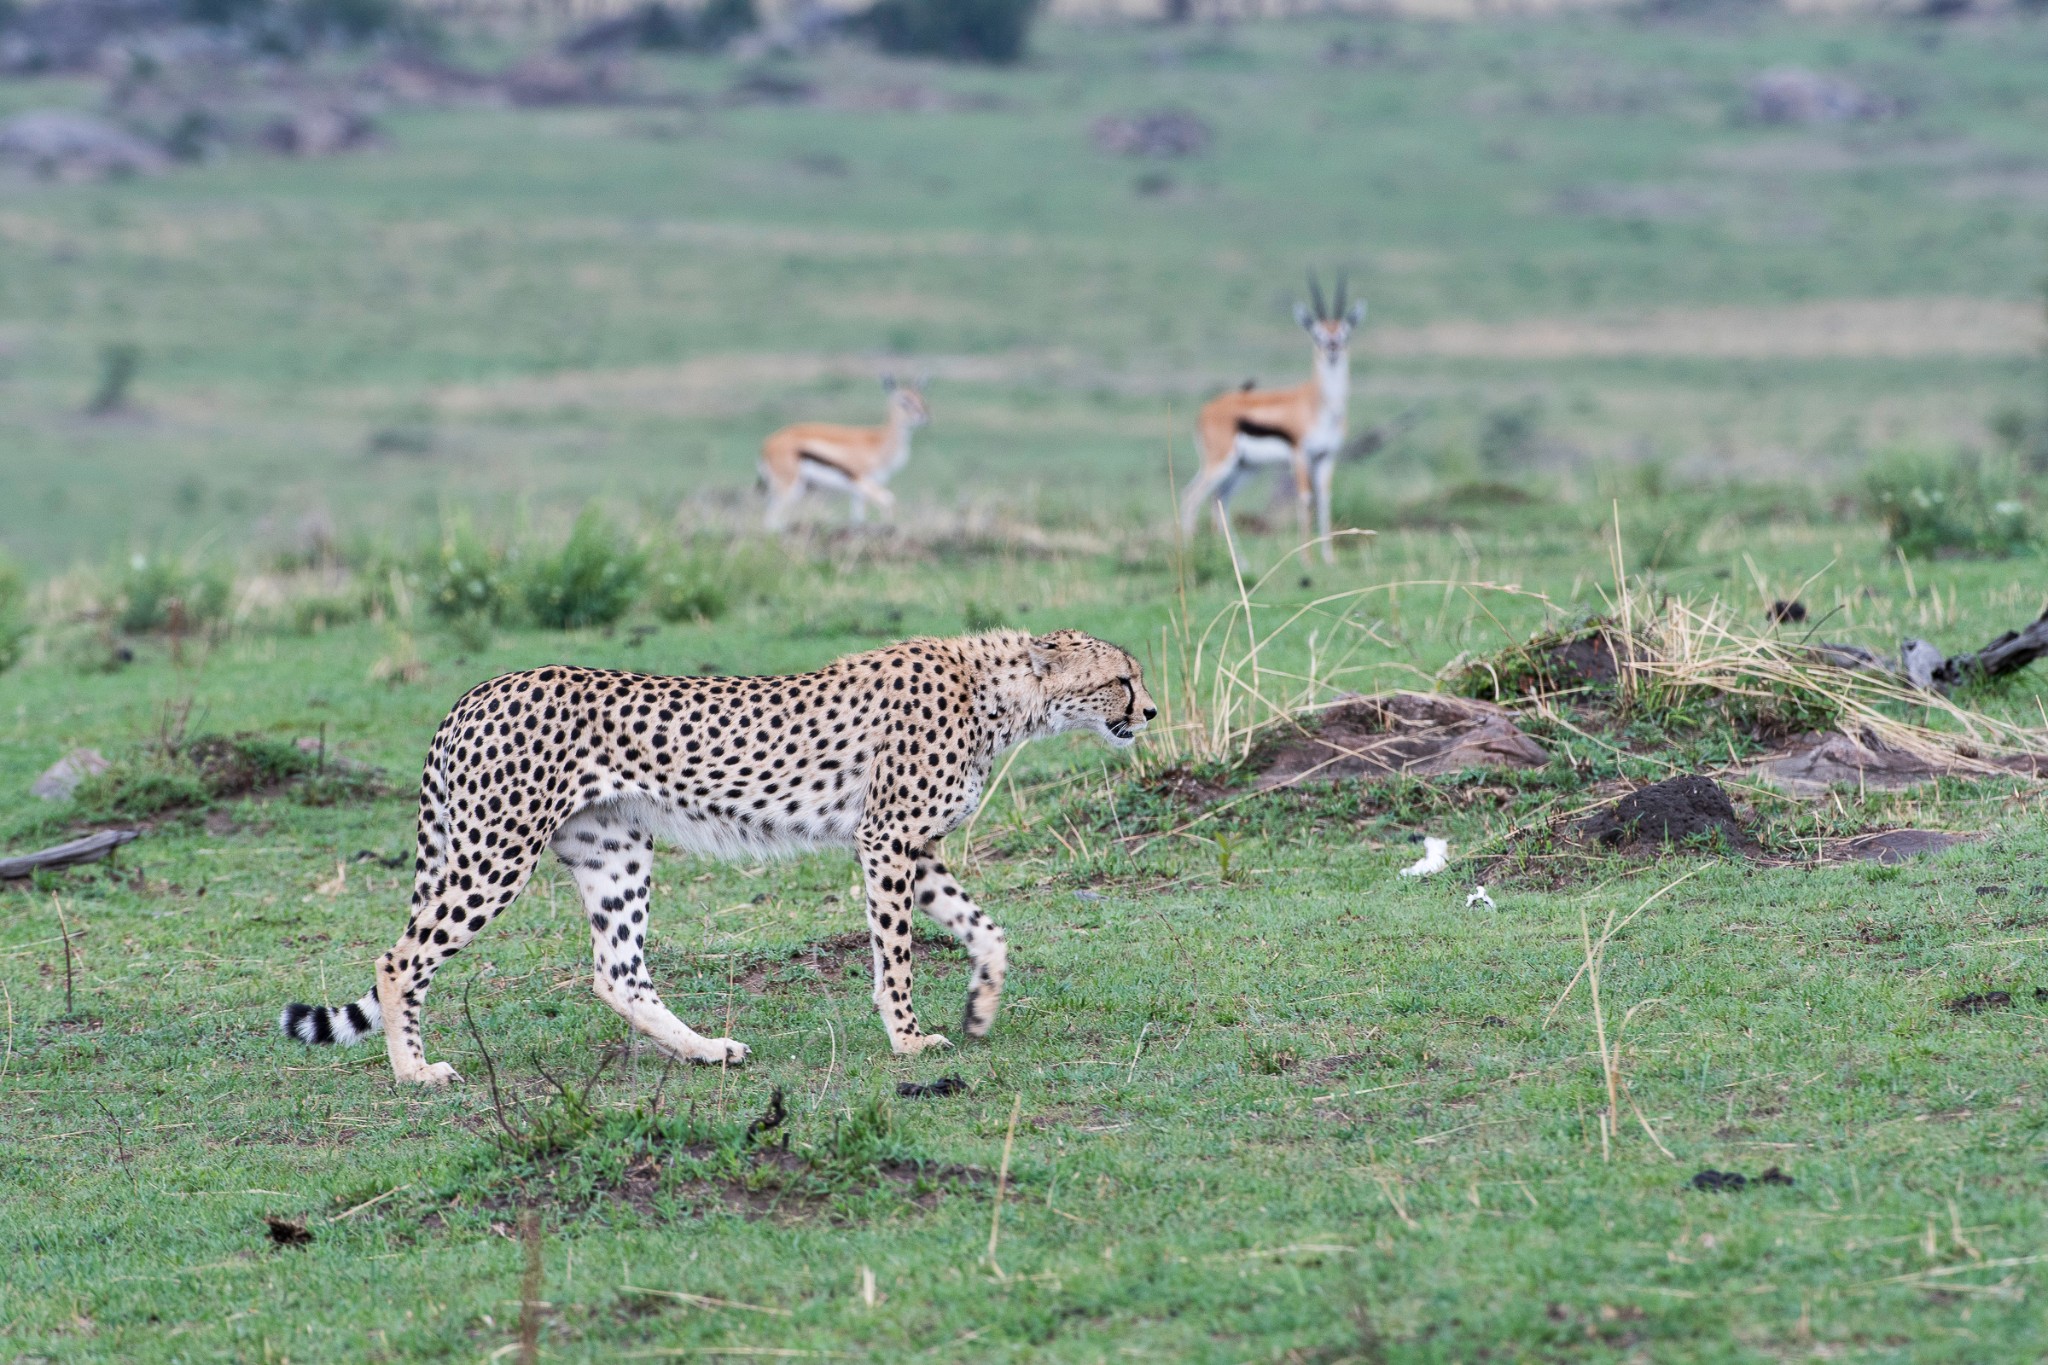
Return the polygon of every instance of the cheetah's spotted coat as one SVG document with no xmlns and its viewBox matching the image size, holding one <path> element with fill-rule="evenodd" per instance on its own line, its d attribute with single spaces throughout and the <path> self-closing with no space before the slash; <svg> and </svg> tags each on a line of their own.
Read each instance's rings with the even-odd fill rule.
<svg viewBox="0 0 2048 1365">
<path fill-rule="evenodd" d="M 556 665 L 497 678 L 465 694 L 434 736 L 423 776 L 412 910 L 403 936 L 378 962 L 374 991 L 346 1007 L 288 1005 L 280 1020 L 286 1033 L 309 1043 L 348 1042 L 382 1029 L 397 1078 L 434 1085 L 459 1079 L 449 1063 L 425 1061 L 420 1006 L 435 971 L 512 903 L 549 847 L 570 867 L 592 927 L 595 993 L 668 1054 L 701 1062 L 744 1062 L 749 1048 L 733 1039 L 700 1037 L 665 1008 L 650 978 L 645 955 L 654 838 L 693 852 L 741 858 L 836 846 L 855 848 L 864 873 L 876 1002 L 896 1053 L 913 1054 L 948 1041 L 920 1030 L 911 1002 L 911 911 L 921 908 L 960 938 L 974 964 L 963 1028 L 982 1037 L 993 1023 L 1006 972 L 1006 936 L 970 899 L 937 857 L 938 842 L 976 809 L 996 756 L 1018 741 L 1085 728 L 1122 747 L 1156 714 L 1134 659 L 1122 649 L 1071 630 L 1040 636 L 1004 631 L 959 640 L 922 639 L 843 659 L 812 675 L 748 678 L 673 678 Z"/>
</svg>

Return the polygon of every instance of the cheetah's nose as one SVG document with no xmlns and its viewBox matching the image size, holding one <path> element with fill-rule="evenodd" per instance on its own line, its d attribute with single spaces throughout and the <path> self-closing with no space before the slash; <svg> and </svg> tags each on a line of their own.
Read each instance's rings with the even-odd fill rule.
<svg viewBox="0 0 2048 1365">
<path fill-rule="evenodd" d="M 1149 705 L 1143 709 L 1143 718 L 1147 721 L 1154 719 L 1158 713 L 1156 707 Z"/>
</svg>

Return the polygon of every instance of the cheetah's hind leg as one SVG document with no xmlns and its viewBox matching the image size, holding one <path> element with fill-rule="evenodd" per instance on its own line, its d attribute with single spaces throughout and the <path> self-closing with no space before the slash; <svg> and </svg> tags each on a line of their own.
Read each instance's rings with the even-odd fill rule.
<svg viewBox="0 0 2048 1365">
<path fill-rule="evenodd" d="M 680 1060 L 714 1064 L 740 1064 L 747 1060 L 750 1048 L 729 1038 L 707 1038 L 692 1030 L 665 1007 L 652 983 L 645 957 L 653 846 L 647 823 L 632 802 L 611 802 L 588 808 L 567 820 L 554 838 L 553 848 L 573 873 L 592 931 L 595 994 L 661 1051 Z"/>
</svg>

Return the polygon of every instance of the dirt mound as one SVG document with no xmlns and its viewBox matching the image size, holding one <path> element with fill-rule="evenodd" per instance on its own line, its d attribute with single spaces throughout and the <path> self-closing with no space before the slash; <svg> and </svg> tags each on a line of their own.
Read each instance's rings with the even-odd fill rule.
<svg viewBox="0 0 2048 1365">
<path fill-rule="evenodd" d="M 1585 838 L 1609 847 L 1650 843 L 1671 843 L 1698 836 L 1723 835 L 1732 846 L 1750 842 L 1725 791 L 1711 777 L 1684 775 L 1647 786 L 1631 793 L 1581 824 L 1579 832 Z"/>
<path fill-rule="evenodd" d="M 1505 698 L 1604 688 L 1613 685 L 1619 673 L 1610 630 L 1599 624 L 1569 632 L 1546 633 L 1493 654 L 1455 663 L 1446 671 L 1446 686 L 1462 695 Z"/>
<path fill-rule="evenodd" d="M 1755 761 L 1748 775 L 1795 796 L 1817 796 L 1838 785 L 1864 790 L 1899 791 L 1944 777 L 1984 778 L 2006 773 L 2048 777 L 2048 761 L 2034 755 L 2005 755 L 1975 759 L 1952 759 L 1936 754 L 1917 753 L 1887 745 L 1882 739 L 1867 731 L 1855 737 L 1837 732 L 1803 734 L 1784 749 Z"/>
<path fill-rule="evenodd" d="M 1488 767 L 1540 768 L 1550 763 L 1549 752 L 1515 725 L 1512 713 L 1492 703 L 1438 694 L 1396 692 L 1340 701 L 1314 719 L 1312 728 L 1298 728 L 1266 743 L 1255 755 L 1256 790 L 1269 790 L 1302 782 L 1397 776 L 1435 776 Z"/>
</svg>

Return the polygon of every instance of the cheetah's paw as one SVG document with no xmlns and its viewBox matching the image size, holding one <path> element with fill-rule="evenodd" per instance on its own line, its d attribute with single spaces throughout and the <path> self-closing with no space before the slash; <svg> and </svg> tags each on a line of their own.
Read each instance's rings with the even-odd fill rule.
<svg viewBox="0 0 2048 1365">
<path fill-rule="evenodd" d="M 399 1081 L 430 1087 L 438 1087 L 462 1083 L 463 1079 L 451 1064 L 446 1062 L 436 1062 L 422 1067 L 416 1071 L 398 1076 Z"/>
<path fill-rule="evenodd" d="M 750 1046 L 728 1038 L 709 1040 L 704 1061 L 710 1064 L 744 1065 L 750 1057 Z"/>
<path fill-rule="evenodd" d="M 937 1034 L 918 1034 L 907 1037 L 892 1040 L 893 1049 L 899 1055 L 916 1055 L 928 1050 L 941 1050 L 950 1048 L 952 1044 L 946 1036 Z"/>
</svg>

